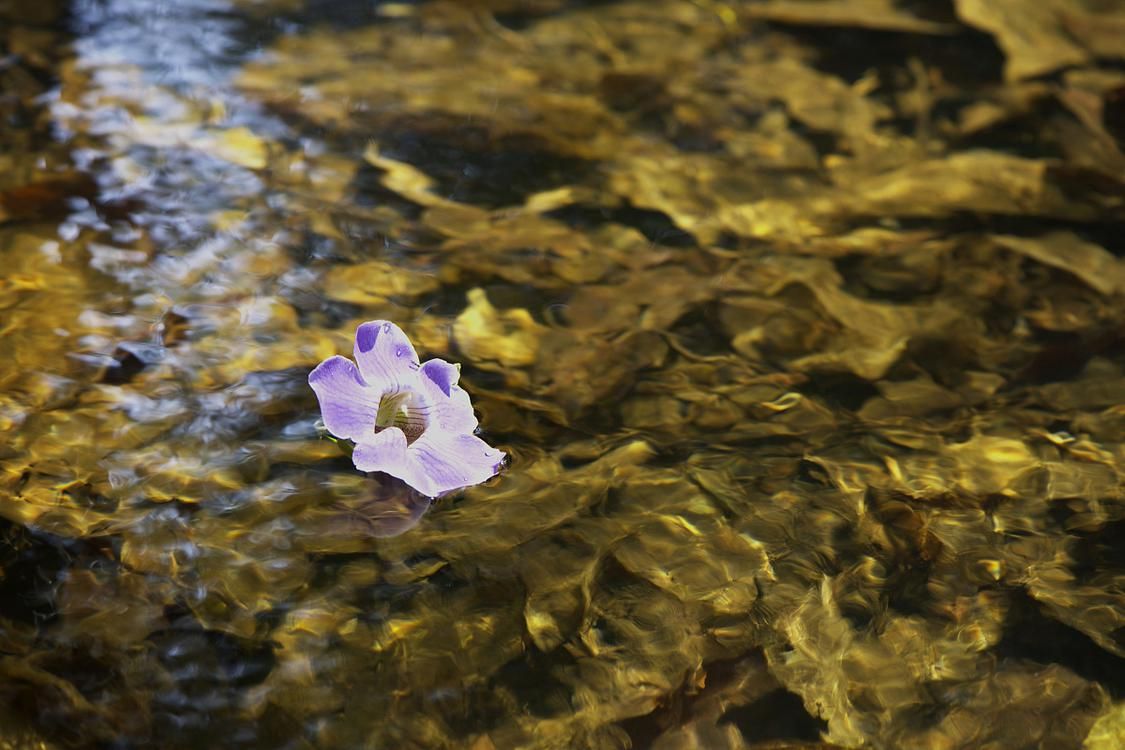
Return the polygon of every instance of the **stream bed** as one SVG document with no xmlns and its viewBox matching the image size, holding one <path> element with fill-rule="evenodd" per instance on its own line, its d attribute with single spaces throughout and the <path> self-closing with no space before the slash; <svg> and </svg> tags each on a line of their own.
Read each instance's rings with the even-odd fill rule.
<svg viewBox="0 0 1125 750">
<path fill-rule="evenodd" d="M 0 745 L 18 749 L 446 749 L 1121 748 L 1125 741 L 1125 16 L 1118 2 L 995 0 L 485 0 L 410 2 L 299 0 L 0 0 Z M 382 491 L 324 431 L 307 375 L 324 358 L 350 354 L 357 325 L 380 318 L 400 324 L 422 357 L 458 362 L 485 440 L 509 455 L 497 478 L 432 500 Z"/>
</svg>

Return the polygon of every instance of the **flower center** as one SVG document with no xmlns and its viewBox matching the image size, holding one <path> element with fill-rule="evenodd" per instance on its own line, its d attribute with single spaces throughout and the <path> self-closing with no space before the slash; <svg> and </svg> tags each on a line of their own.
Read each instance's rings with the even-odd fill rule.
<svg viewBox="0 0 1125 750">
<path fill-rule="evenodd" d="M 408 445 L 418 439 L 427 427 L 426 410 L 420 395 L 411 391 L 400 391 L 402 392 L 384 394 L 380 400 L 375 421 L 374 432 L 378 433 L 390 426 L 397 427 L 403 431 Z"/>
</svg>

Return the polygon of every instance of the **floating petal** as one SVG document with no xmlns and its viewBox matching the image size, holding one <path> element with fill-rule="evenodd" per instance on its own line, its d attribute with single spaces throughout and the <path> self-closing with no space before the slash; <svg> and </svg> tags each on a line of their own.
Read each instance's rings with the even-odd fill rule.
<svg viewBox="0 0 1125 750">
<path fill-rule="evenodd" d="M 435 497 L 457 489 L 478 484 L 494 476 L 502 466 L 505 456 L 503 452 L 493 448 L 476 436 L 430 429 L 411 445 L 408 452 L 409 460 L 406 475 L 394 474 L 425 494 Z"/>
<path fill-rule="evenodd" d="M 362 324 L 356 329 L 354 352 L 355 360 L 368 384 L 386 391 L 396 392 L 414 384 L 420 366 L 418 357 L 406 334 L 396 324 L 383 320 L 377 320 Z"/>
<path fill-rule="evenodd" d="M 456 385 L 459 378 L 459 369 L 454 365 L 439 358 L 435 358 L 428 361 L 421 366 L 421 372 L 432 382 L 440 388 L 445 395 L 449 396 L 452 388 Z"/>
<path fill-rule="evenodd" d="M 347 358 L 338 355 L 329 358 L 318 365 L 310 374 L 308 380 L 317 397 L 325 424 L 329 432 L 339 438 L 358 440 L 373 432 L 381 394 L 366 384 L 355 364 Z"/>
<path fill-rule="evenodd" d="M 389 427 L 377 433 L 372 433 L 361 440 L 357 440 L 352 456 L 353 462 L 357 469 L 368 472 L 379 471 L 398 477 L 418 488 L 403 475 L 403 469 L 407 464 L 407 440 L 402 430 L 396 427 Z"/>
<path fill-rule="evenodd" d="M 459 370 L 456 366 L 439 359 L 431 359 L 422 365 L 421 387 L 429 402 L 424 409 L 428 418 L 447 431 L 470 434 L 477 428 L 478 424 L 468 393 L 458 386 Z"/>
</svg>

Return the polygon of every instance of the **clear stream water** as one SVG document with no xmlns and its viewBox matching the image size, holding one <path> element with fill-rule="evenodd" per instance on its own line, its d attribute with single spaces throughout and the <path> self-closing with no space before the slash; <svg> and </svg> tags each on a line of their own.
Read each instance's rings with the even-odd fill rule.
<svg viewBox="0 0 1125 750">
<path fill-rule="evenodd" d="M 0 725 L 5 748 L 1069 748 L 1120 747 L 1125 667 L 1125 416 L 1122 59 L 1100 31 L 1125 22 L 1111 5 L 1077 2 L 1036 24 L 1037 42 L 1023 46 L 1016 3 L 935 2 L 367 2 L 303 0 L 0 0 Z M 425 357 L 459 361 L 486 440 L 509 453 L 509 466 L 486 484 L 428 502 L 354 471 L 345 447 L 325 438 L 306 375 L 324 357 L 350 353 L 355 325 L 378 317 L 398 321 Z"/>
</svg>

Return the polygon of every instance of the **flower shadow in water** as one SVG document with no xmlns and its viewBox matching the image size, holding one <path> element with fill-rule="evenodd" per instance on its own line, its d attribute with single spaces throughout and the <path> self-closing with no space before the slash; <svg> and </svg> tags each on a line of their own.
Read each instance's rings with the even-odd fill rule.
<svg viewBox="0 0 1125 750">
<path fill-rule="evenodd" d="M 321 533 L 344 538 L 361 538 L 367 536 L 382 538 L 398 536 L 417 526 L 432 504 L 432 499 L 418 492 L 400 480 L 386 475 L 374 475 L 369 481 L 369 486 L 360 497 L 344 502 L 338 502 L 328 507 L 329 516 L 323 521 Z"/>
</svg>

